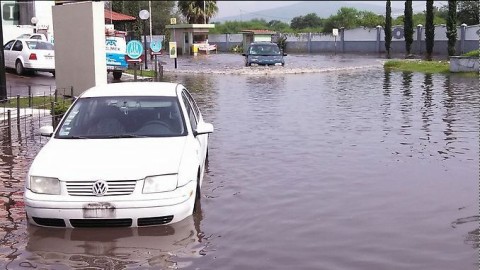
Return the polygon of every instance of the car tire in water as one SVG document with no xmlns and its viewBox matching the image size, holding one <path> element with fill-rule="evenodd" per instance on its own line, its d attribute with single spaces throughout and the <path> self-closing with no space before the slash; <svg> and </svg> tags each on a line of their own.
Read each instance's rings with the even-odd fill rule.
<svg viewBox="0 0 480 270">
<path fill-rule="evenodd" d="M 24 72 L 24 68 L 22 62 L 19 60 L 18 59 L 15 65 L 15 70 L 17 74 L 18 75 L 22 75 Z"/>
<path fill-rule="evenodd" d="M 116 80 L 120 80 L 122 76 L 122 71 L 113 71 L 113 78 Z"/>
</svg>

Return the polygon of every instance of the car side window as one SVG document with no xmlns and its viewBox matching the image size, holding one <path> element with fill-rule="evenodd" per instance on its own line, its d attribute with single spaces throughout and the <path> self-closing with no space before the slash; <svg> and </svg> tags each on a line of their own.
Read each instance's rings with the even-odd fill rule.
<svg viewBox="0 0 480 270">
<path fill-rule="evenodd" d="M 17 40 L 15 44 L 13 46 L 12 50 L 15 51 L 22 51 L 23 47 L 23 45 L 21 41 L 19 40 Z"/>
<path fill-rule="evenodd" d="M 10 50 L 12 46 L 15 41 L 16 40 L 13 40 L 9 41 L 9 42 L 5 44 L 4 49 L 5 50 Z"/>
<path fill-rule="evenodd" d="M 187 97 L 184 92 L 182 95 L 182 99 L 186 108 L 187 114 L 189 118 L 190 124 L 192 128 L 192 130 L 196 130 L 198 121 L 195 114 L 194 110 Z"/>
</svg>

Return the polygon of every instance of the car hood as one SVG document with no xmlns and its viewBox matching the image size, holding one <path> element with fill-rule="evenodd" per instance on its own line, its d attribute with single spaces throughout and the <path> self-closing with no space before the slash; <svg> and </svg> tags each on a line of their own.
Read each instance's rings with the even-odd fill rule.
<svg viewBox="0 0 480 270">
<path fill-rule="evenodd" d="M 31 166 L 29 174 L 38 176 L 55 177 L 64 181 L 82 181 L 95 179 L 110 180 L 140 180 L 147 176 L 177 173 L 185 147 L 186 137 L 170 137 L 166 138 L 131 138 L 109 139 L 51 139 L 38 154 Z"/>
</svg>

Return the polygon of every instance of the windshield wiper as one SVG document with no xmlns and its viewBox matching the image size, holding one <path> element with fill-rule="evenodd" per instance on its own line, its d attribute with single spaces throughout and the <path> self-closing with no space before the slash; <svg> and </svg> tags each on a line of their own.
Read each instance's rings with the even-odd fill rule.
<svg viewBox="0 0 480 270">
<path fill-rule="evenodd" d="M 146 136 L 131 134 L 122 134 L 120 135 L 111 135 L 106 137 L 111 138 L 144 138 L 148 136 Z"/>
<path fill-rule="evenodd" d="M 63 136 L 59 138 L 61 139 L 89 139 L 89 137 L 81 136 L 75 136 L 71 135 L 73 136 Z"/>
</svg>

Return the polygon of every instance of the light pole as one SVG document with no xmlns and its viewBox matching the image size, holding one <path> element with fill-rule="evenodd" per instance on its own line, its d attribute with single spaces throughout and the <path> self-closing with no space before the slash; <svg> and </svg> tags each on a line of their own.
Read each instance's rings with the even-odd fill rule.
<svg viewBox="0 0 480 270">
<path fill-rule="evenodd" d="M 143 26 L 144 44 L 144 55 L 145 65 L 145 69 L 148 69 L 147 60 L 147 50 L 146 31 L 146 20 L 150 17 L 150 13 L 146 10 L 142 10 L 139 12 L 139 16 L 143 21 Z"/>
<path fill-rule="evenodd" d="M 38 32 L 36 30 L 36 25 L 38 22 L 38 18 L 36 17 L 32 17 L 31 20 L 31 22 L 33 26 L 33 33 L 34 33 Z"/>
<path fill-rule="evenodd" d="M 4 51 L 0 49 L 0 103 L 6 102 L 7 100 L 6 76 L 5 72 L 5 68 Z M 3 23 L 4 22 L 0 21 L 0 44 L 4 45 L 3 40 Z M 3 14 L 2 10 L 2 6 L 0 3 L 0 14 Z"/>
</svg>

